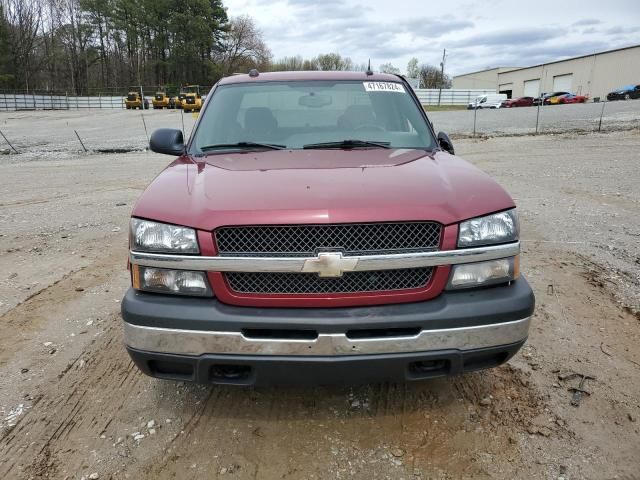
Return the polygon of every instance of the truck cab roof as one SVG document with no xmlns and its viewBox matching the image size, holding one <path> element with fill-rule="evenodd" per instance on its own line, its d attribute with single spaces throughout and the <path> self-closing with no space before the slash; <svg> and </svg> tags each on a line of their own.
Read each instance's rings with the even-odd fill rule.
<svg viewBox="0 0 640 480">
<path fill-rule="evenodd" d="M 235 75 L 223 78 L 219 81 L 219 85 L 223 85 L 240 83 L 259 82 L 303 81 L 375 81 L 396 82 L 401 79 L 396 75 L 383 73 L 374 73 L 369 75 L 365 72 L 337 71 L 291 71 L 289 72 L 270 72 L 260 73 L 256 76 L 251 76 L 248 74 Z"/>
</svg>

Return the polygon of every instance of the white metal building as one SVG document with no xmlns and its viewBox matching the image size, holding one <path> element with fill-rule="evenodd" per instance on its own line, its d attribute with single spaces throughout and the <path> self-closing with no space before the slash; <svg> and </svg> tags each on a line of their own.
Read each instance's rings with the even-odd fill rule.
<svg viewBox="0 0 640 480">
<path fill-rule="evenodd" d="M 497 67 L 495 68 L 487 69 L 453 77 L 452 82 L 452 89 L 492 89 L 496 88 L 498 76 L 499 73 L 512 70 L 518 67 Z"/>
<path fill-rule="evenodd" d="M 496 68 L 457 76 L 453 78 L 453 88 L 467 88 L 470 81 L 479 78 L 494 78 L 493 88 L 498 92 L 505 93 L 510 97 L 537 96 L 542 92 L 565 91 L 588 96 L 592 99 L 596 97 L 605 98 L 607 93 L 622 86 L 633 84 L 640 84 L 640 45 L 636 45 L 547 63 L 524 68 Z"/>
</svg>

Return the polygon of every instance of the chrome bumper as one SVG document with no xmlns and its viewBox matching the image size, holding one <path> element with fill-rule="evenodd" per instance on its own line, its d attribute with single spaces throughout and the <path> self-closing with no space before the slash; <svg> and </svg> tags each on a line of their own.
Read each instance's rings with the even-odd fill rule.
<svg viewBox="0 0 640 480">
<path fill-rule="evenodd" d="M 246 338 L 241 332 L 205 331 L 158 328 L 124 323 L 124 341 L 127 346 L 134 349 L 150 352 L 188 355 L 225 354 L 324 356 L 422 352 L 451 349 L 469 350 L 511 344 L 525 340 L 528 335 L 530 316 L 521 320 L 477 326 L 446 329 L 424 330 L 414 336 L 355 339 L 350 339 L 343 333 L 321 333 L 314 340 L 268 339 Z"/>
</svg>

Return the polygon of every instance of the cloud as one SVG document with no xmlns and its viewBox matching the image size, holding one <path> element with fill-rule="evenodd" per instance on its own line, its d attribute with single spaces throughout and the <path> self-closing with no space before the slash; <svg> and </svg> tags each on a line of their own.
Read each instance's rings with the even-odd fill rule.
<svg viewBox="0 0 640 480">
<path fill-rule="evenodd" d="M 619 25 L 607 29 L 603 32 L 606 34 L 611 35 L 630 34 L 638 32 L 640 32 L 640 27 L 626 27 L 620 26 Z"/>
<path fill-rule="evenodd" d="M 509 51 L 498 52 L 493 58 L 495 63 L 494 66 L 512 66 L 517 65 L 525 67 L 543 64 L 563 59 L 577 56 L 586 55 L 611 48 L 610 44 L 605 41 L 595 40 L 597 41 L 579 42 L 569 42 L 561 44 L 548 46 L 540 45 L 532 45 Z M 478 68 L 484 68 L 483 65 Z"/>
<path fill-rule="evenodd" d="M 409 18 L 394 22 L 368 16 L 358 5 L 345 5 L 341 0 L 328 0 L 334 4 L 329 9 L 323 4 L 306 0 L 288 0 L 288 5 L 305 17 L 319 18 L 319 10 L 324 11 L 321 22 L 301 22 L 291 25 L 285 25 L 281 22 L 277 24 L 269 25 L 264 31 L 267 36 L 277 38 L 278 45 L 284 44 L 307 45 L 312 43 L 326 45 L 314 54 L 336 51 L 345 56 L 350 56 L 356 62 L 371 58 L 383 64 L 383 59 L 394 59 L 408 55 L 415 55 L 417 50 L 424 52 L 434 49 L 434 40 L 461 30 L 472 28 L 474 24 L 468 20 L 461 20 L 449 15 L 437 19 L 426 17 Z"/>
<path fill-rule="evenodd" d="M 632 12 L 638 0 L 583 0 L 579 11 L 564 16 L 549 13 L 558 11 L 557 0 L 537 0 L 535 9 L 528 8 L 523 4 L 503 1 L 500 8 L 480 9 L 469 0 L 448 0 L 445 13 L 436 11 L 422 0 L 283 0 L 224 0 L 230 16 L 249 14 L 255 19 L 275 57 L 298 55 L 308 58 L 323 53 L 336 52 L 349 57 L 356 63 L 366 62 L 370 57 L 373 64 L 391 63 L 402 69 L 411 57 L 417 57 L 420 63 L 439 64 L 443 48 L 447 49 L 447 73 L 454 75 L 493 66 L 527 66 L 619 47 L 640 42 L 640 21 Z"/>
<path fill-rule="evenodd" d="M 592 19 L 585 19 L 579 20 L 571 24 L 575 27 L 582 26 L 589 26 L 598 25 L 602 23 L 602 21 L 598 19 Z"/>
<path fill-rule="evenodd" d="M 474 27 L 474 23 L 469 20 L 460 20 L 450 16 L 446 16 L 438 19 L 427 17 L 421 17 L 413 18 L 396 23 L 394 23 L 398 28 L 412 32 L 415 36 L 430 38 L 438 37 L 461 30 Z"/>
<path fill-rule="evenodd" d="M 450 43 L 451 45 L 459 47 L 498 46 L 502 46 L 525 45 L 547 41 L 551 39 L 559 37 L 567 33 L 567 30 L 557 27 L 535 27 L 533 28 L 515 29 L 503 30 L 485 33 L 476 34 Z"/>
</svg>

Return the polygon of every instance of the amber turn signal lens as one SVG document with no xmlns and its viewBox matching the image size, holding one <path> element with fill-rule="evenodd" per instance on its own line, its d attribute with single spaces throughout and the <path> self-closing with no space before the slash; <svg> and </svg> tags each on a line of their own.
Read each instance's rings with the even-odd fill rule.
<svg viewBox="0 0 640 480">
<path fill-rule="evenodd" d="M 140 277 L 139 266 L 135 264 L 131 264 L 131 268 L 132 284 L 133 288 L 139 290 L 140 288 Z"/>
<path fill-rule="evenodd" d="M 513 278 L 514 280 L 520 277 L 520 262 L 519 255 L 514 256 L 513 273 Z"/>
</svg>

